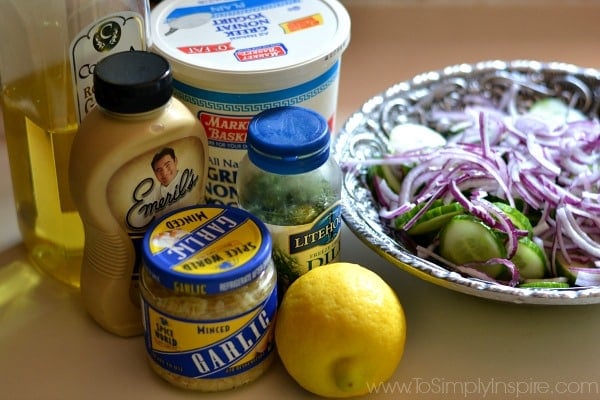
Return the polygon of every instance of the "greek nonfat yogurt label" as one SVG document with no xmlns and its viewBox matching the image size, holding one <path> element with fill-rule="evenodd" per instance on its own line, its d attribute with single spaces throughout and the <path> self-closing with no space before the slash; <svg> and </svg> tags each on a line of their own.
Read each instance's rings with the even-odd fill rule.
<svg viewBox="0 0 600 400">
<path fill-rule="evenodd" d="M 236 205 L 238 201 L 237 182 L 238 165 L 247 151 L 246 143 L 247 129 L 251 119 L 256 114 L 264 110 L 278 106 L 291 105 L 301 105 L 315 110 L 328 119 L 331 131 L 333 128 L 338 85 L 338 64 L 334 64 L 327 72 L 304 84 L 282 90 L 257 94 L 231 94 L 200 89 L 178 81 L 174 83 L 176 97 L 183 101 L 198 117 L 207 134 L 208 144 L 209 165 L 205 195 L 207 204 Z"/>
</svg>

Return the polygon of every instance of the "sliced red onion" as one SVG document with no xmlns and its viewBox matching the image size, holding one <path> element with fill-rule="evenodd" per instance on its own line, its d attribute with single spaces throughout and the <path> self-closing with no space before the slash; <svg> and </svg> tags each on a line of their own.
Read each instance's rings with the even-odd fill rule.
<svg viewBox="0 0 600 400">
<path fill-rule="evenodd" d="M 463 265 L 456 266 L 456 269 L 466 274 L 472 274 L 476 271 L 481 272 L 480 268 L 487 266 L 501 264 L 510 272 L 511 278 L 509 281 L 504 281 L 492 278 L 485 274 L 490 281 L 503 283 L 513 287 L 519 283 L 520 276 L 519 271 L 512 261 L 502 258 L 492 258 L 484 262 L 476 263 L 471 263 Z"/>
<path fill-rule="evenodd" d="M 595 286 L 600 286 L 600 268 L 583 268 L 571 267 L 568 269 L 576 274 L 575 285 L 578 286 L 588 287 Z"/>
<path fill-rule="evenodd" d="M 570 210 L 569 206 L 564 206 L 556 209 L 556 215 L 557 221 L 560 221 L 562 230 L 567 236 L 583 250 L 595 257 L 600 258 L 600 243 L 592 239 L 581 227 L 575 219 L 573 214 Z"/>
</svg>

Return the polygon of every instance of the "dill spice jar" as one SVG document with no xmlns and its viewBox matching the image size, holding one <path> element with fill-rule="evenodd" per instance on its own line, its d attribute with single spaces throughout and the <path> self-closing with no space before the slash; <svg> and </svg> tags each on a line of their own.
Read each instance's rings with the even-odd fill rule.
<svg viewBox="0 0 600 400">
<path fill-rule="evenodd" d="M 240 207 L 255 215 L 267 225 L 273 239 L 273 257 L 279 277 L 279 287 L 282 292 L 299 276 L 314 268 L 338 261 L 340 252 L 341 212 L 341 188 L 342 176 L 340 168 L 330 154 L 330 133 L 327 122 L 319 113 L 303 107 L 287 106 L 269 109 L 258 114 L 249 123 L 247 139 L 247 154 L 240 163 L 237 181 Z"/>
<path fill-rule="evenodd" d="M 251 382 L 265 372 L 274 357 L 273 327 L 277 306 L 276 272 L 271 258 L 272 246 L 268 231 L 263 223 L 245 211 L 235 207 L 206 205 L 184 208 L 164 217 L 149 229 L 144 239 L 143 248 L 144 267 L 141 273 L 140 288 L 147 354 L 151 368 L 166 381 L 183 388 L 208 392 L 226 390 Z"/>
</svg>

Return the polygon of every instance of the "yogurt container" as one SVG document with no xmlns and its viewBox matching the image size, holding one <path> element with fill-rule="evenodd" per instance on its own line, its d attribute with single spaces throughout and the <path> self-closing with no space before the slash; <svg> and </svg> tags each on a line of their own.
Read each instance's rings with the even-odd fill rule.
<svg viewBox="0 0 600 400">
<path fill-rule="evenodd" d="M 151 20 L 152 38 L 151 50 L 165 56 L 171 64 L 174 78 L 174 96 L 187 105 L 200 121 L 207 132 L 209 147 L 209 165 L 206 189 L 206 204 L 239 205 L 236 185 L 238 164 L 246 153 L 246 139 L 248 124 L 253 116 L 264 110 L 281 106 L 298 105 L 312 109 L 326 118 L 332 133 L 334 130 L 341 57 L 350 40 L 350 17 L 341 3 L 336 0 L 273 0 L 216 1 L 164 0 L 152 12 Z"/>
</svg>

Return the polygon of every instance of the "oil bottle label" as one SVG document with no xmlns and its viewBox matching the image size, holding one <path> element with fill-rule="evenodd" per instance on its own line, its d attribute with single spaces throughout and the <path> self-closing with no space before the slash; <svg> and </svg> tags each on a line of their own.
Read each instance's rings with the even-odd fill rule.
<svg viewBox="0 0 600 400">
<path fill-rule="evenodd" d="M 139 303 L 138 287 L 139 269 L 141 265 L 142 241 L 145 232 L 151 223 L 166 214 L 182 207 L 198 204 L 203 199 L 202 174 L 204 166 L 198 154 L 203 154 L 202 140 L 198 137 L 190 136 L 167 144 L 147 152 L 123 165 L 111 178 L 107 187 L 107 195 L 110 208 L 117 221 L 121 221 L 123 226 L 128 233 L 136 251 L 136 258 L 133 270 L 132 289 L 131 294 L 135 304 Z"/>
<path fill-rule="evenodd" d="M 143 18 L 139 13 L 124 11 L 120 13 L 109 15 L 91 24 L 82 30 L 71 43 L 70 54 L 73 82 L 75 90 L 75 103 L 79 123 L 95 105 L 95 99 L 93 95 L 93 74 L 96 63 L 105 57 L 113 53 L 130 50 L 145 50 L 145 31 Z"/>
<path fill-rule="evenodd" d="M 272 292 L 265 300 L 249 311 L 229 318 L 216 320 L 178 318 L 158 310 L 143 301 L 143 313 L 146 336 L 146 346 L 151 359 L 163 368 L 175 374 L 189 378 L 212 379 L 231 377 L 249 370 L 264 360 L 274 350 L 273 329 L 277 305 L 277 290 L 275 284 Z"/>
<path fill-rule="evenodd" d="M 310 224 L 294 226 L 285 226 L 266 224 L 271 233 L 273 242 L 273 259 L 277 270 L 280 287 L 283 291 L 297 278 L 310 270 L 339 260 L 340 250 L 340 239 L 342 222 L 341 217 L 341 204 L 338 202 L 324 212 Z"/>
</svg>

